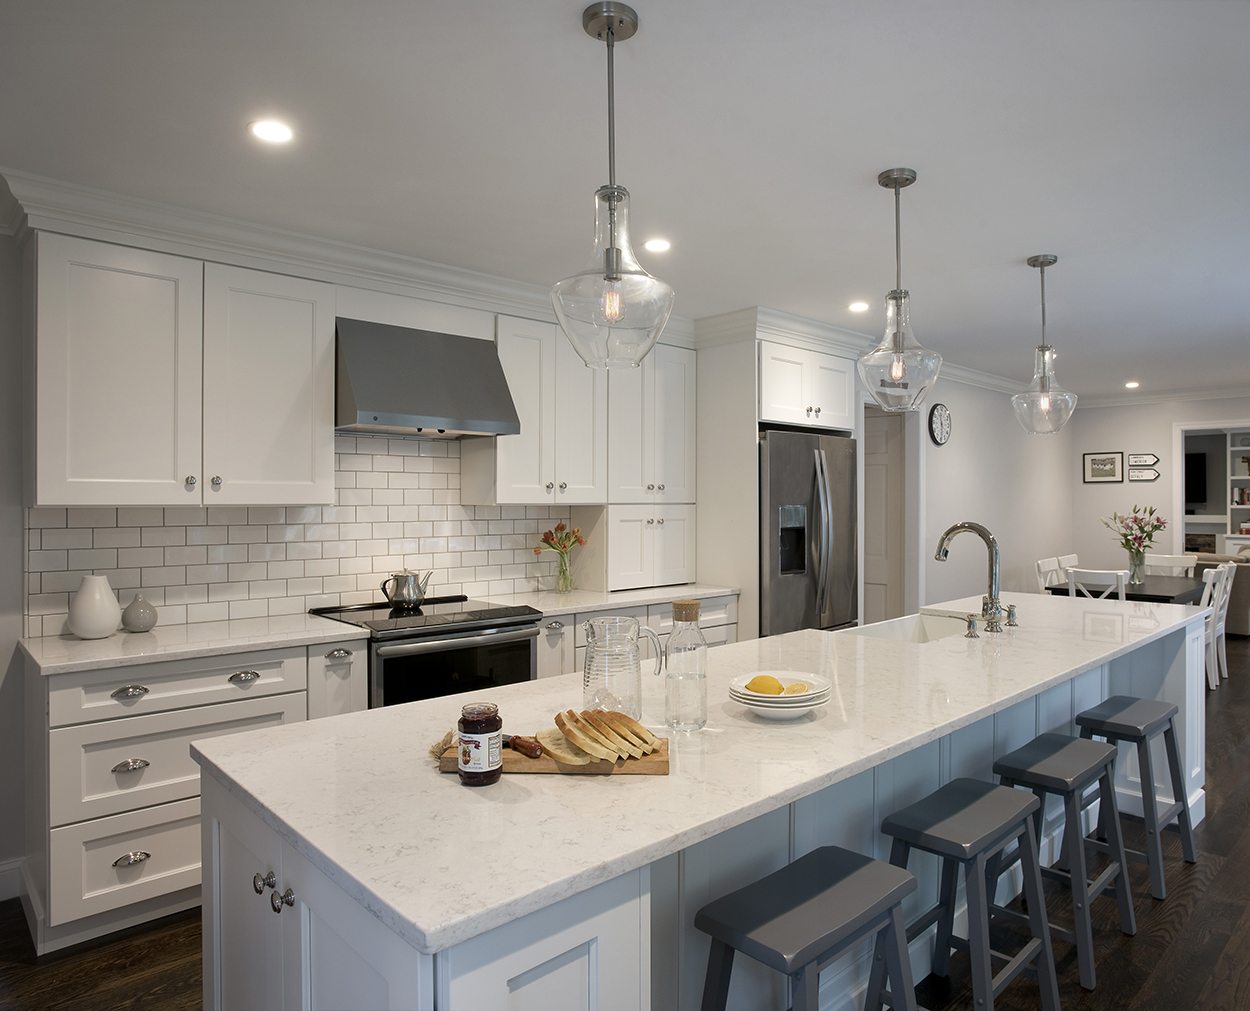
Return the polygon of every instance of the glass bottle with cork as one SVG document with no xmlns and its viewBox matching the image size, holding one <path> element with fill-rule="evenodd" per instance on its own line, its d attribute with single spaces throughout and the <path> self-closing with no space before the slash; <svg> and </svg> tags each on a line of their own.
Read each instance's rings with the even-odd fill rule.
<svg viewBox="0 0 1250 1011">
<path fill-rule="evenodd" d="M 707 644 L 699 625 L 700 602 L 696 600 L 676 600 L 672 604 L 673 627 L 665 651 L 666 683 L 666 725 L 675 731 L 699 731 L 706 726 L 708 714 L 707 689 Z"/>
</svg>

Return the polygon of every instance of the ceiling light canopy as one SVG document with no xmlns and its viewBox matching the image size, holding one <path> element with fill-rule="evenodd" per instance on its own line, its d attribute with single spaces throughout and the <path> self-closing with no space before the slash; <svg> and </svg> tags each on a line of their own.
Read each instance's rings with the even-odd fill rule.
<svg viewBox="0 0 1250 1011">
<path fill-rule="evenodd" d="M 1041 342 L 1035 349 L 1034 377 L 1026 389 L 1012 397 L 1012 405 L 1017 418 L 1024 429 L 1031 434 L 1053 434 L 1059 431 L 1070 418 L 1076 406 L 1077 396 L 1061 387 L 1054 376 L 1054 350 L 1046 341 L 1045 282 L 1045 269 L 1057 263 L 1057 256 L 1050 254 L 1040 254 L 1029 257 L 1026 262 L 1029 266 L 1039 269 L 1041 294 Z"/>
<path fill-rule="evenodd" d="M 608 79 L 607 125 L 609 182 L 595 192 L 596 222 L 592 260 L 584 270 L 555 284 L 550 292 L 554 311 L 571 344 L 590 368 L 637 367 L 655 344 L 671 312 L 675 296 L 671 286 L 647 273 L 637 260 L 630 243 L 628 228 L 629 191 L 615 182 L 614 44 L 631 38 L 638 29 L 638 16 L 632 8 L 619 2 L 598 2 L 584 9 L 581 21 L 587 34 L 606 43 Z"/>
<path fill-rule="evenodd" d="M 274 119 L 262 119 L 250 123 L 248 127 L 249 131 L 255 138 L 270 144 L 282 144 L 291 141 L 293 137 L 293 130 L 287 123 Z"/>
<path fill-rule="evenodd" d="M 864 386 L 883 410 L 890 412 L 914 411 L 919 409 L 928 391 L 936 383 L 942 362 L 940 355 L 921 346 L 912 333 L 909 318 L 909 292 L 901 287 L 901 265 L 900 190 L 916 182 L 916 172 L 908 168 L 895 168 L 879 173 L 878 182 L 882 187 L 893 189 L 895 197 L 896 287 L 887 294 L 887 319 L 884 337 L 875 349 L 859 358 L 858 371 Z"/>
</svg>

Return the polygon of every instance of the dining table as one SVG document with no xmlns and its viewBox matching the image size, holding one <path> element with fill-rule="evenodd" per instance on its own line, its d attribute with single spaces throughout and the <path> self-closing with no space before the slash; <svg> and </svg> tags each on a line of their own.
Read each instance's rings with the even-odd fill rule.
<svg viewBox="0 0 1250 1011">
<path fill-rule="evenodd" d="M 1196 604 L 1200 601 L 1205 584 L 1202 579 L 1190 576 L 1156 575 L 1146 575 L 1142 584 L 1126 584 L 1126 599 L 1132 601 L 1183 604 Z M 1047 592 L 1053 595 L 1069 596 L 1069 587 L 1066 581 L 1047 587 Z M 1114 589 L 1109 596 L 1115 596 Z"/>
</svg>

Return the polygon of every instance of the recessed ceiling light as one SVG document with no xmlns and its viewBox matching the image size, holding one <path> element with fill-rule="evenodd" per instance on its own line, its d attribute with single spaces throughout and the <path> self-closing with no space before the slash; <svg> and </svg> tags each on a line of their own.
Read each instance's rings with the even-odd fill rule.
<svg viewBox="0 0 1250 1011">
<path fill-rule="evenodd" d="M 1138 381 L 1129 381 L 1124 384 L 1126 389 L 1135 389 L 1139 388 L 1140 384 Z"/>
<path fill-rule="evenodd" d="M 866 311 L 869 307 L 869 303 L 862 301 L 856 301 L 849 304 L 848 308 L 850 311 L 858 313 Z"/>
<path fill-rule="evenodd" d="M 266 119 L 251 122 L 248 127 L 250 133 L 257 139 L 274 144 L 288 143 L 293 137 L 293 132 L 290 126 L 280 121 L 272 119 Z"/>
<path fill-rule="evenodd" d="M 663 238 L 653 238 L 648 240 L 644 243 L 644 247 L 647 251 L 655 253 L 661 253 L 669 251 L 671 247 L 671 242 Z"/>
</svg>

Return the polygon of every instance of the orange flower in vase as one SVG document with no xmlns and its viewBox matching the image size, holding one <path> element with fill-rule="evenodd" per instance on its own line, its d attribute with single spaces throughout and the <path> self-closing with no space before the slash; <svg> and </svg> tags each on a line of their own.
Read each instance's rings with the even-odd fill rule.
<svg viewBox="0 0 1250 1011">
<path fill-rule="evenodd" d="M 539 546 L 533 548 L 534 556 L 540 556 L 545 549 L 556 552 L 558 561 L 555 586 L 556 592 L 567 593 L 573 589 L 573 580 L 569 562 L 569 554 L 574 546 L 584 546 L 587 542 L 579 528 L 570 528 L 561 520 L 554 527 L 541 535 Z"/>
</svg>

